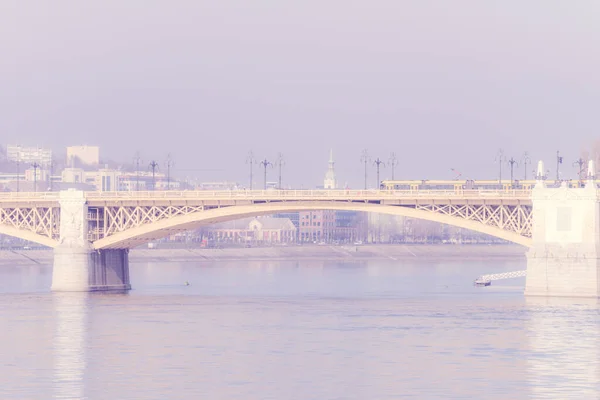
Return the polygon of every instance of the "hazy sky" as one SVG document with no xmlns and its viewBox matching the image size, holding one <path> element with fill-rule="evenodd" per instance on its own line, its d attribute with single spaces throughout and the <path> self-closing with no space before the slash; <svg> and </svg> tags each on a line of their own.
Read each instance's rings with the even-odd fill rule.
<svg viewBox="0 0 600 400">
<path fill-rule="evenodd" d="M 179 175 L 197 175 L 204 181 L 227 179 L 247 182 L 246 154 L 252 149 L 256 156 L 274 160 L 278 150 L 285 154 L 284 182 L 307 187 L 322 183 L 330 147 L 334 150 L 340 182 L 362 186 L 361 150 L 366 147 L 373 158 L 387 159 L 394 150 L 400 159 L 395 176 L 408 179 L 452 179 L 451 167 L 471 178 L 497 178 L 496 152 L 501 148 L 519 160 L 526 149 L 533 159 L 544 158 L 553 172 L 556 149 L 565 154 L 565 176 L 574 176 L 573 163 L 584 146 L 600 136 L 600 0 L 467 1 L 399 0 L 273 0 L 153 1 L 149 0 L 51 1 L 0 0 L 0 143 L 49 146 L 63 154 L 64 146 L 78 144 L 101 145 L 101 157 L 129 161 L 138 149 L 145 160 L 163 160 L 170 151 L 176 160 Z M 375 182 L 374 168 L 370 167 L 370 181 Z M 389 169 L 382 169 L 382 179 L 390 175 Z"/>
</svg>

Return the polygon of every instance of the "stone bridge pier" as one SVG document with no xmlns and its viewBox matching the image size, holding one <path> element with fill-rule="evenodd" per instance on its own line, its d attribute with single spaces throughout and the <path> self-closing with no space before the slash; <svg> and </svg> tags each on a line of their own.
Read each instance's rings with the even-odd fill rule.
<svg viewBox="0 0 600 400">
<path fill-rule="evenodd" d="M 93 250 L 88 239 L 88 209 L 83 191 L 68 190 L 60 193 L 60 237 L 58 246 L 54 250 L 54 259 L 52 281 L 52 291 L 83 291 L 130 290 L 128 249 Z"/>
<path fill-rule="evenodd" d="M 525 294 L 530 296 L 571 297 L 600 297 L 600 200 L 594 178 L 590 175 L 584 188 L 568 188 L 565 182 L 561 187 L 553 188 L 546 187 L 540 179 L 532 192 L 533 209 L 532 246 L 527 254 L 527 273 Z M 595 171 L 591 161 L 587 171 Z M 543 165 L 538 170 L 543 170 Z"/>
</svg>

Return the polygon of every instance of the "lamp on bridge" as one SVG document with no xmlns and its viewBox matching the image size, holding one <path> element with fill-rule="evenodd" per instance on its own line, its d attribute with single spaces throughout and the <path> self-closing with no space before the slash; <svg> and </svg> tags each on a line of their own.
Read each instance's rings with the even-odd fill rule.
<svg viewBox="0 0 600 400">
<path fill-rule="evenodd" d="M 41 167 L 41 166 L 38 162 L 34 162 L 32 165 L 32 166 L 34 170 L 34 192 L 37 192 L 37 172 Z"/>
<path fill-rule="evenodd" d="M 268 189 L 267 188 L 267 168 L 268 166 L 273 167 L 273 164 L 265 158 L 264 160 L 260 162 L 260 165 L 264 167 L 264 190 Z"/>
<path fill-rule="evenodd" d="M 518 162 L 513 158 L 515 157 L 511 157 L 509 161 L 508 159 L 508 162 L 510 166 L 510 179 L 511 187 L 513 187 L 514 179 L 514 174 L 513 174 L 515 163 L 518 167 Z"/>
<path fill-rule="evenodd" d="M 157 162 L 154 160 L 152 160 L 149 164 L 149 169 L 153 170 L 152 171 L 152 190 L 154 191 L 156 187 L 155 173 L 159 166 L 158 162 Z"/>
</svg>

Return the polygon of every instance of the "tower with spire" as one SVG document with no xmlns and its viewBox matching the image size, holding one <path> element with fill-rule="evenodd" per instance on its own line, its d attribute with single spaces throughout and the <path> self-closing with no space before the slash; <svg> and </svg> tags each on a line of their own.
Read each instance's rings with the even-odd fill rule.
<svg viewBox="0 0 600 400">
<path fill-rule="evenodd" d="M 334 151 L 330 150 L 329 165 L 324 180 L 324 186 L 323 184 L 324 189 L 336 189 L 337 185 L 336 176 L 334 168 L 333 152 Z"/>
</svg>

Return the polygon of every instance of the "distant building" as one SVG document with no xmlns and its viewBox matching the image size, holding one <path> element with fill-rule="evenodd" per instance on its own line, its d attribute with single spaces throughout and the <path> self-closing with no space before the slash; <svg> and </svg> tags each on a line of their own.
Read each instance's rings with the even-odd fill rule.
<svg viewBox="0 0 600 400">
<path fill-rule="evenodd" d="M 334 166 L 333 154 L 332 150 L 330 150 L 330 154 L 328 170 L 325 175 L 323 188 L 326 189 L 336 189 L 337 187 L 337 183 L 335 171 Z"/>
<path fill-rule="evenodd" d="M 339 210 L 335 212 L 335 227 L 332 236 L 335 241 L 346 242 L 365 241 L 367 234 L 367 213 L 348 210 Z"/>
<path fill-rule="evenodd" d="M 99 146 L 68 146 L 67 149 L 67 165 L 72 166 L 95 166 L 99 164 Z"/>
<path fill-rule="evenodd" d="M 303 211 L 299 213 L 299 240 L 305 242 L 323 241 L 328 242 L 333 239 L 333 233 L 335 226 L 335 211 L 329 210 L 319 210 L 315 211 Z"/>
<path fill-rule="evenodd" d="M 112 169 L 105 168 L 99 170 L 96 179 L 96 185 L 97 190 L 102 191 L 118 191 L 122 190 L 120 183 L 121 179 L 121 171 L 116 170 Z"/>
<path fill-rule="evenodd" d="M 139 191 L 152 190 L 155 184 L 156 186 L 156 190 L 160 190 L 160 182 L 165 180 L 165 187 L 166 185 L 166 179 L 164 173 L 157 172 L 153 175 L 151 171 L 141 171 L 137 172 L 122 172 L 120 176 L 120 181 L 119 190 L 128 191 Z"/>
<path fill-rule="evenodd" d="M 248 228 L 253 234 L 254 240 L 264 243 L 290 243 L 296 241 L 296 228 L 290 219 L 284 218 L 278 218 L 268 217 L 258 219 L 256 218 L 249 223 Z"/>
<path fill-rule="evenodd" d="M 298 231 L 300 225 L 299 224 L 299 212 L 286 212 L 282 213 L 274 214 L 273 217 L 278 218 L 286 218 L 290 219 Z"/>
<path fill-rule="evenodd" d="M 43 166 L 49 166 L 52 162 L 52 150 L 38 147 L 23 147 L 19 145 L 8 145 L 6 149 L 7 161 L 18 162 L 26 164 L 32 164 L 37 162 Z"/>
<path fill-rule="evenodd" d="M 366 213 L 354 211 L 330 210 L 319 210 L 317 211 L 311 211 L 280 213 L 276 214 L 277 217 L 282 217 L 289 218 L 297 228 L 298 240 L 304 242 L 352 242 L 366 239 L 367 233 L 367 222 Z"/>
<path fill-rule="evenodd" d="M 83 169 L 79 168 L 65 168 L 62 172 L 62 182 L 69 183 L 85 183 L 85 173 Z"/>
<path fill-rule="evenodd" d="M 296 241 L 296 228 L 292 222 L 287 218 L 261 217 L 263 218 L 247 218 L 206 226 L 203 230 L 209 240 L 222 243 L 235 243 L 239 244 L 250 243 L 264 244 L 291 243 Z"/>
<path fill-rule="evenodd" d="M 36 181 L 39 183 L 43 181 L 48 181 L 49 177 L 49 171 L 41 168 L 29 168 L 25 170 L 25 180 L 27 181 L 31 181 L 35 182 Z"/>
</svg>

